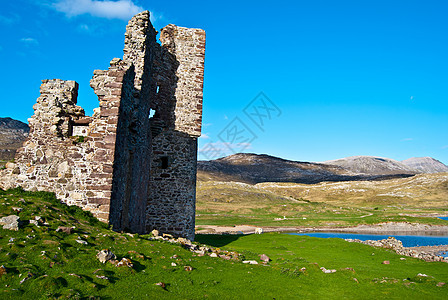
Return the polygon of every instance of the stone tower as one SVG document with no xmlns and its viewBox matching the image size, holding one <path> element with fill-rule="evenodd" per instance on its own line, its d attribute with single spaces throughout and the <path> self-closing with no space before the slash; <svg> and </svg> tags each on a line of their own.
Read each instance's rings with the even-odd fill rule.
<svg viewBox="0 0 448 300">
<path fill-rule="evenodd" d="M 193 29 L 169 25 L 160 31 L 160 45 L 156 39 L 157 33 L 150 22 L 149 11 L 135 15 L 127 24 L 123 59 L 113 58 L 109 70 L 95 70 L 90 84 L 99 98 L 99 105 L 92 117 L 85 116 L 83 109 L 76 105 L 78 85 L 75 81 L 44 80 L 41 86 L 41 94 L 34 106 L 35 114 L 29 119 L 30 133 L 22 148 L 17 151 L 15 162 L 0 174 L 0 189 L 21 186 L 27 190 L 42 190 L 55 192 L 58 198 L 69 205 L 76 205 L 91 212 L 102 221 L 109 222 L 115 230 L 143 233 L 154 230 L 194 239 L 197 139 L 201 134 L 205 41 L 205 32 L 200 29 Z"/>
</svg>

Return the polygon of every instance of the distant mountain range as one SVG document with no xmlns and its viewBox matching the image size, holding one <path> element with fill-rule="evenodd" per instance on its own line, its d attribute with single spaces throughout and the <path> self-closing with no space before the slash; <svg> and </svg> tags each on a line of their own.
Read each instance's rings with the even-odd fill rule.
<svg viewBox="0 0 448 300">
<path fill-rule="evenodd" d="M 29 133 L 29 126 L 23 122 L 15 120 L 11 118 L 0 118 L 0 160 L 8 160 L 13 159 L 16 151 L 22 144 L 25 139 Z"/>
<path fill-rule="evenodd" d="M 275 182 L 316 183 L 326 181 L 380 180 L 401 177 L 407 177 L 422 173 L 429 173 L 448 172 L 448 166 L 431 157 L 411 158 L 400 162 L 393 159 L 369 156 L 356 156 L 318 163 L 310 162 L 293 161 L 262 154 L 239 153 L 215 160 L 198 162 L 198 180 L 235 181 L 250 183 Z M 0 160 L 10 160 L 14 158 L 15 151 L 20 147 L 29 133 L 29 128 L 27 124 L 10 118 L 0 118 Z"/>
<path fill-rule="evenodd" d="M 402 162 L 386 158 L 367 156 L 357 156 L 319 163 L 292 161 L 262 154 L 239 153 L 215 160 L 198 162 L 198 180 L 233 181 L 237 181 L 249 183 L 274 182 L 315 183 L 326 181 L 380 180 L 394 178 L 409 177 L 421 173 L 448 172 L 448 166 L 432 158 L 412 158 Z"/>
<path fill-rule="evenodd" d="M 406 160 L 402 161 L 403 164 L 415 170 L 417 170 L 423 173 L 429 173 L 448 172 L 448 166 L 437 160 L 433 158 L 429 157 L 417 157 L 413 158 L 410 158 Z"/>
<path fill-rule="evenodd" d="M 433 158 L 429 157 L 415 157 L 400 162 L 392 159 L 372 156 L 355 156 L 323 162 L 324 164 L 337 165 L 353 172 L 358 173 L 373 175 L 404 174 L 433 173 L 444 172 L 448 172 L 448 166 Z"/>
</svg>

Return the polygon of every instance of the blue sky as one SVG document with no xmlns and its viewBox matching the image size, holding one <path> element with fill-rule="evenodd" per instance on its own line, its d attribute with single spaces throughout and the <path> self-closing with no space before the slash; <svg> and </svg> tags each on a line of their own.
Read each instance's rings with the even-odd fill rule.
<svg viewBox="0 0 448 300">
<path fill-rule="evenodd" d="M 11 1 L 1 0 L 0 18 L 2 70 L 0 80 L 0 115 L 26 121 L 33 113 L 32 107 L 39 95 L 40 80 L 48 78 L 75 80 L 80 84 L 79 103 L 89 115 L 99 102 L 88 84 L 94 69 L 106 69 L 111 58 L 122 57 L 125 26 L 132 15 L 144 9 L 151 10 L 156 30 L 170 23 L 181 26 L 204 28 L 207 34 L 204 99 L 203 136 L 200 140 L 200 160 L 239 151 L 264 153 L 294 160 L 321 161 L 356 155 L 374 155 L 400 160 L 417 156 L 431 156 L 448 164 L 448 34 L 448 1 L 281 1 L 141 1 L 47 0 L 42 1 L 20 0 Z"/>
</svg>

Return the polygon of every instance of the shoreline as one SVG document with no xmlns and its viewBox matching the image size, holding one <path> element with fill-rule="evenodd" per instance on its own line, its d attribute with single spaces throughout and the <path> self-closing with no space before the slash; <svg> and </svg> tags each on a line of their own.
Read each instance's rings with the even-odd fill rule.
<svg viewBox="0 0 448 300">
<path fill-rule="evenodd" d="M 255 234 L 256 230 L 262 229 L 262 232 L 295 232 L 299 233 L 314 232 L 336 232 L 343 233 L 389 235 L 399 235 L 444 236 L 448 237 L 448 225 L 430 225 L 404 222 L 404 223 L 387 222 L 371 225 L 360 225 L 352 227 L 346 227 L 342 228 L 334 227 L 273 227 L 266 226 L 260 227 L 249 225 L 226 226 L 206 225 L 199 226 L 204 229 L 196 231 L 197 234 Z M 402 247 L 401 241 L 391 239 L 400 243 L 392 248 L 398 254 L 421 259 L 428 261 L 441 261 L 448 262 L 448 258 L 444 258 L 448 253 L 448 245 L 421 246 L 417 247 Z M 386 240 L 379 240 L 363 241 L 359 240 L 345 239 L 347 241 L 357 242 L 374 246 L 384 247 L 384 243 L 390 241 L 390 237 Z"/>
<path fill-rule="evenodd" d="M 263 232 L 296 232 L 300 233 L 309 232 L 333 232 L 348 233 L 371 234 L 378 234 L 411 235 L 434 236 L 448 236 L 448 225 L 432 225 L 404 222 L 387 222 L 371 225 L 359 225 L 351 227 L 317 227 L 295 226 L 279 227 L 281 226 L 264 226 L 242 225 L 229 226 L 207 225 L 197 226 L 202 229 L 196 231 L 197 234 L 254 234 L 256 229 L 261 227 Z"/>
</svg>

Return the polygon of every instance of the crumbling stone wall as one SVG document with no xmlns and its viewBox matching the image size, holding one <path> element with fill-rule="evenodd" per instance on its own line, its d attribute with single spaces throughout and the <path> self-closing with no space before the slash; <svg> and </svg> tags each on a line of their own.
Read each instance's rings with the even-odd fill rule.
<svg viewBox="0 0 448 300">
<path fill-rule="evenodd" d="M 27 190 L 42 190 L 54 192 L 59 199 L 69 205 L 76 205 L 90 211 L 102 221 L 109 221 L 109 216 L 116 135 L 116 125 L 118 121 L 118 106 L 123 95 L 133 94 L 133 70 L 123 63 L 112 61 L 110 70 L 95 75 L 93 81 L 101 75 L 103 86 L 101 91 L 99 113 L 95 114 L 90 122 L 87 136 L 82 139 L 71 135 L 71 127 L 77 122 L 82 121 L 85 117 L 83 109 L 76 105 L 77 101 L 78 84 L 73 81 L 64 81 L 59 79 L 49 80 L 43 80 L 40 91 L 41 95 L 34 106 L 34 115 L 29 119 L 30 133 L 22 148 L 18 149 L 14 163 L 8 165 L 8 169 L 1 174 L 0 187 L 5 188 L 20 186 Z"/>
<path fill-rule="evenodd" d="M 152 165 L 150 187 L 150 195 L 147 210 L 147 231 L 157 228 L 164 232 L 171 232 L 181 236 L 185 231 L 189 237 L 194 236 L 195 212 L 196 174 L 197 150 L 197 139 L 200 135 L 202 118 L 202 108 L 205 44 L 205 31 L 198 29 L 191 29 L 169 25 L 162 29 L 160 37 L 163 51 L 159 54 L 163 63 L 157 71 L 158 91 L 154 105 L 156 113 L 152 121 L 153 142 L 152 147 Z"/>
<path fill-rule="evenodd" d="M 43 190 L 55 192 L 58 198 L 70 205 L 76 205 L 90 211 L 102 221 L 108 221 L 115 230 L 128 230 L 141 233 L 156 229 L 179 236 L 194 238 L 195 195 L 197 140 L 201 131 L 203 77 L 205 48 L 205 34 L 203 30 L 186 28 L 169 25 L 161 30 L 160 45 L 156 40 L 156 33 L 149 20 L 149 12 L 142 12 L 130 20 L 126 29 L 123 60 L 116 58 L 112 60 L 108 70 L 95 70 L 90 84 L 98 97 L 99 105 L 92 117 L 86 117 L 82 108 L 76 105 L 78 85 L 75 81 L 44 80 L 41 89 L 41 95 L 34 106 L 35 114 L 29 120 L 31 131 L 27 140 L 17 153 L 15 162 L 0 174 L 0 188 L 21 186 L 28 190 Z"/>
</svg>

